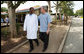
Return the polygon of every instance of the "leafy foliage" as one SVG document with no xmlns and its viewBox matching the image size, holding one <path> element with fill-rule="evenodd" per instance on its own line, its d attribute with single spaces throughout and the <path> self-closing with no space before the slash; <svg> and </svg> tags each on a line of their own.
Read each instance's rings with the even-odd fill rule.
<svg viewBox="0 0 84 54">
<path fill-rule="evenodd" d="M 9 4 L 8 7 L 11 7 L 15 9 L 22 3 L 23 4 L 27 1 L 1 1 L 1 4 L 5 3 Z"/>
<path fill-rule="evenodd" d="M 56 6 L 52 6 L 56 8 L 56 12 L 60 11 L 62 14 L 66 13 L 66 14 L 70 16 L 70 15 L 74 15 L 73 8 L 74 4 L 73 1 L 57 1 L 52 3 L 56 4 L 54 5 Z M 59 10 L 58 11 L 58 9 L 59 9 Z"/>
<path fill-rule="evenodd" d="M 77 15 L 83 16 L 83 8 L 80 8 L 82 9 L 77 10 L 75 14 L 76 15 Z"/>
<path fill-rule="evenodd" d="M 1 7 L 1 12 L 8 12 L 8 9 L 4 7 Z"/>
<path fill-rule="evenodd" d="M 72 1 L 60 1 L 63 3 L 60 4 L 60 8 L 62 8 L 62 12 L 67 14 L 68 15 L 72 15 L 73 13 L 73 5 L 74 5 Z"/>
</svg>

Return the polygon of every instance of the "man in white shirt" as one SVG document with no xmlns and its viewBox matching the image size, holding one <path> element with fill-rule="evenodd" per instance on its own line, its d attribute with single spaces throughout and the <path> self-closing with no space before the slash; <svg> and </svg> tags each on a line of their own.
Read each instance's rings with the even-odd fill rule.
<svg viewBox="0 0 84 54">
<path fill-rule="evenodd" d="M 30 44 L 30 48 L 29 52 L 30 52 L 34 49 L 33 46 L 33 41 L 32 43 L 33 39 L 37 44 L 38 47 L 39 43 L 37 39 L 37 35 L 38 27 L 38 21 L 37 16 L 38 15 L 34 14 L 34 8 L 32 7 L 28 10 L 30 10 L 30 13 L 26 15 L 24 23 L 24 31 L 27 31 L 27 39 L 28 39 Z"/>
</svg>

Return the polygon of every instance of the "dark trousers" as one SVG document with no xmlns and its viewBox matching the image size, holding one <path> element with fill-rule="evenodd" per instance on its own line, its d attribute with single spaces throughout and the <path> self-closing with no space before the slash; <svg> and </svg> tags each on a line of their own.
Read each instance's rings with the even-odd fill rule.
<svg viewBox="0 0 84 54">
<path fill-rule="evenodd" d="M 40 32 L 40 38 L 43 42 L 44 44 L 43 49 L 47 49 L 49 40 L 49 34 L 46 34 L 46 32 Z"/>
<path fill-rule="evenodd" d="M 37 39 L 30 39 L 29 38 L 30 48 L 31 49 L 35 48 L 33 46 L 33 40 L 37 43 L 38 46 L 39 43 Z"/>
<path fill-rule="evenodd" d="M 7 21 L 7 25 L 8 27 L 8 23 Z"/>
</svg>

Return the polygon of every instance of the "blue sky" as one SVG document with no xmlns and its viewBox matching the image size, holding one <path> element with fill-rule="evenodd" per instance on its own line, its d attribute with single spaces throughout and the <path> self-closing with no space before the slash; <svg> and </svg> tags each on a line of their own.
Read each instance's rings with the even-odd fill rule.
<svg viewBox="0 0 84 54">
<path fill-rule="evenodd" d="M 20 5 L 16 10 L 24 9 L 32 7 L 37 5 L 41 6 L 48 5 L 46 1 L 34 1 L 36 2 L 32 1 L 28 1 L 25 3 Z M 78 10 L 82 8 L 83 8 L 83 1 L 74 1 L 74 11 L 75 13 L 77 9 Z M 7 4 L 2 4 L 1 7 L 6 7 L 7 9 Z M 50 9 L 54 12 L 52 13 L 55 13 L 55 9 L 54 8 Z M 51 2 L 51 6 L 53 6 L 54 5 L 52 1 Z"/>
</svg>

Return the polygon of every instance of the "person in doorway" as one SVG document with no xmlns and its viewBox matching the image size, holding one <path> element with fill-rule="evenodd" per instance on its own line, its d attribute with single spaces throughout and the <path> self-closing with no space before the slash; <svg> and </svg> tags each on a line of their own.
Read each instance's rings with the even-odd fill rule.
<svg viewBox="0 0 84 54">
<path fill-rule="evenodd" d="M 49 37 L 49 33 L 50 27 L 51 17 L 47 12 L 47 7 L 43 6 L 42 8 L 41 6 L 41 13 L 43 13 L 38 16 L 38 20 L 40 23 L 40 39 L 44 42 L 43 51 L 42 49 L 43 52 L 47 49 L 48 45 Z"/>
<path fill-rule="evenodd" d="M 39 41 L 38 43 L 37 37 L 38 25 L 38 21 L 37 16 L 38 15 L 34 14 L 34 8 L 32 7 L 28 10 L 30 10 L 30 13 L 26 15 L 24 23 L 24 31 L 27 31 L 27 39 L 28 39 L 30 44 L 30 48 L 29 52 L 30 52 L 34 49 L 33 44 L 33 39 L 37 44 L 38 47 L 39 45 Z"/>
<path fill-rule="evenodd" d="M 2 19 L 1 17 L 1 23 L 5 22 L 4 21 L 3 17 Z"/>
<path fill-rule="evenodd" d="M 9 20 L 8 15 L 5 19 L 5 21 L 7 24 L 8 27 Z"/>
</svg>

